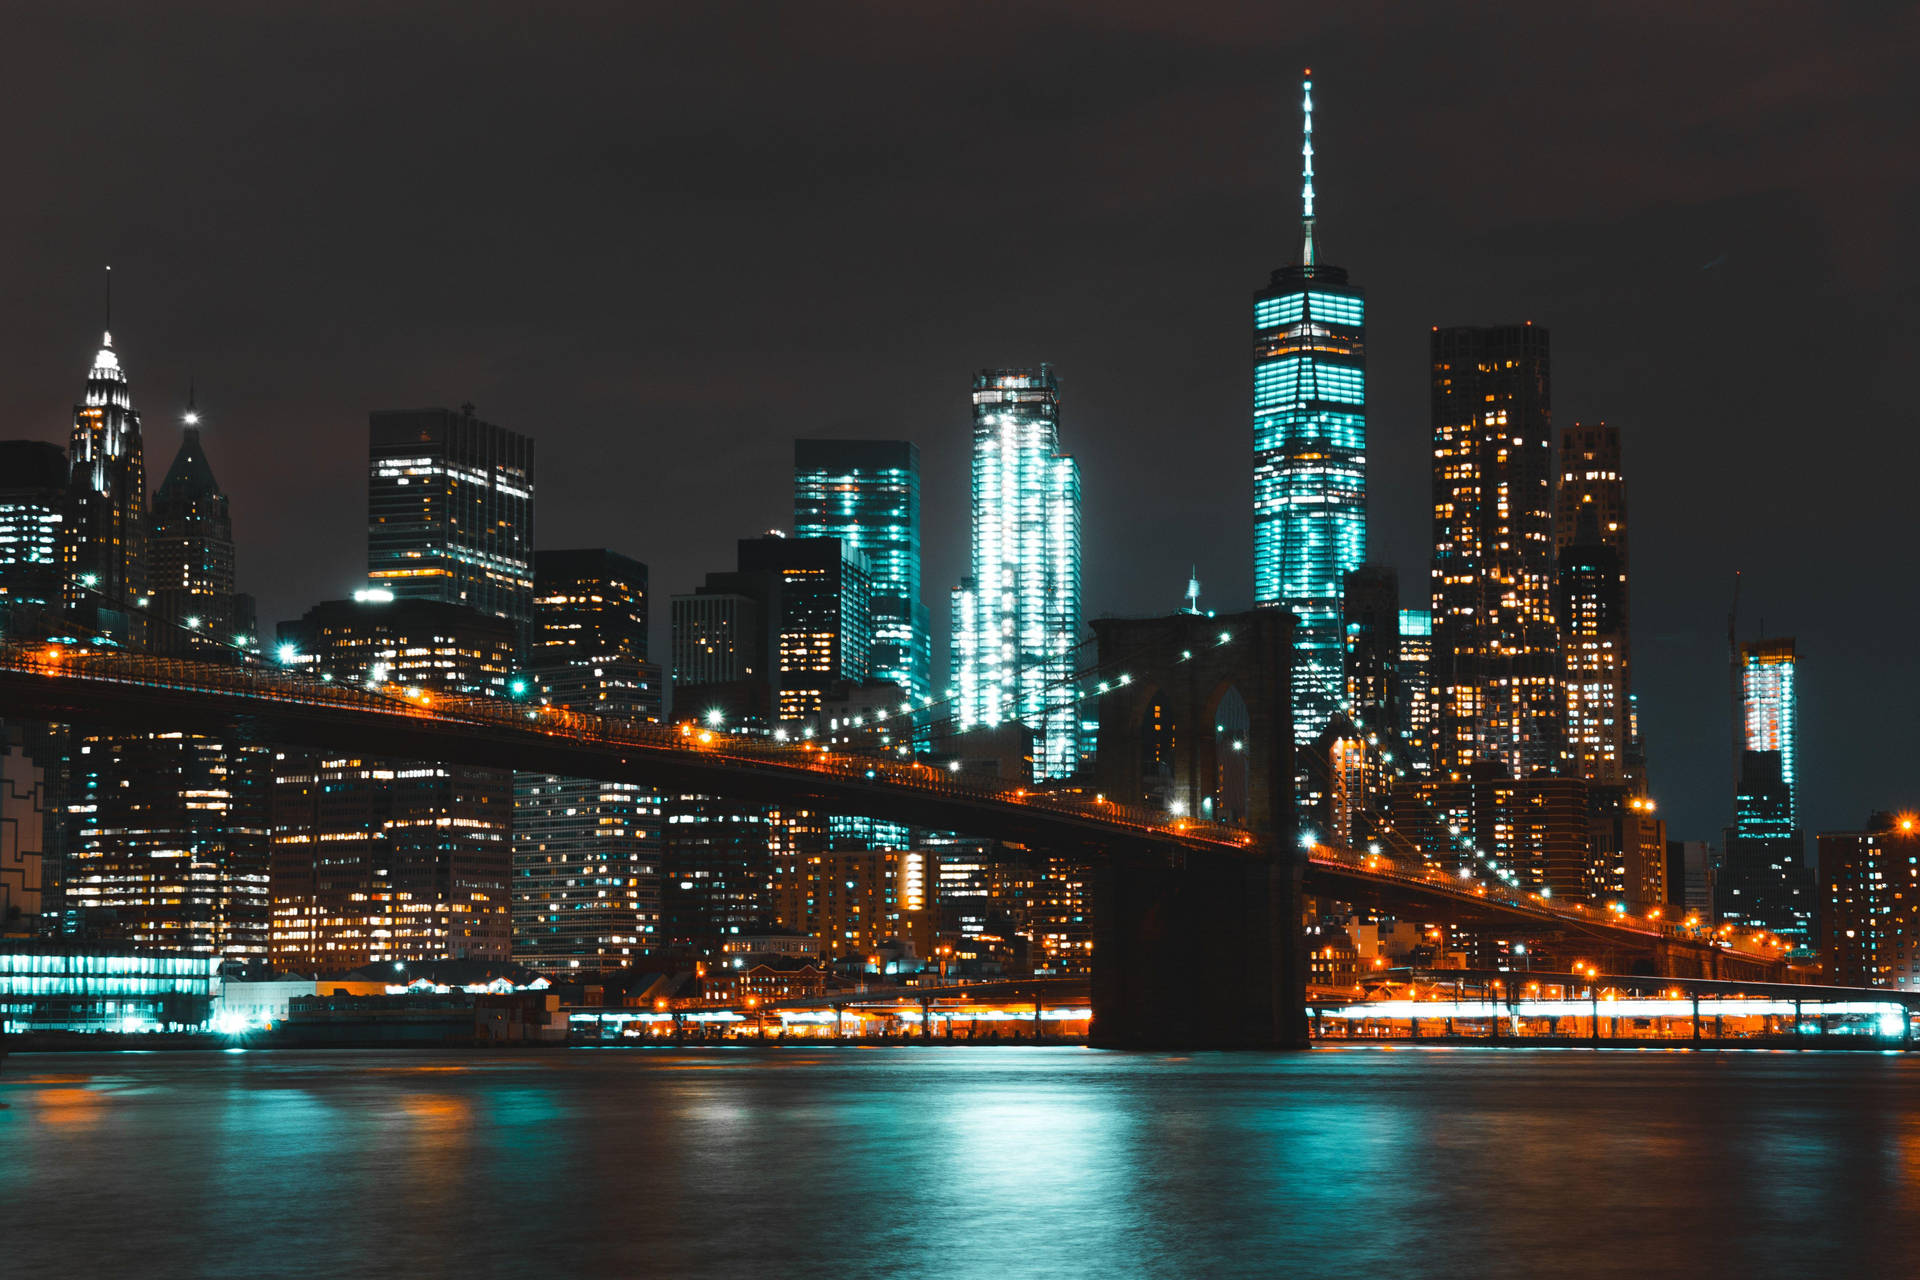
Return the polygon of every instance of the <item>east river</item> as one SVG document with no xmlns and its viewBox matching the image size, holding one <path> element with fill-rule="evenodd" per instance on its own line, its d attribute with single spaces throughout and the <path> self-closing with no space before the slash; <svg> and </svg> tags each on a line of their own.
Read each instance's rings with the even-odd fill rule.
<svg viewBox="0 0 1920 1280">
<path fill-rule="evenodd" d="M 1333 1277 L 1514 1276 L 1867 1277 L 1920 1275 L 1920 1055 L 1386 1048 L 1324 1049 L 1301 1055 L 1118 1055 L 1066 1047 L 911 1046 L 462 1054 L 249 1052 L 14 1055 L 0 1072 L 0 1268 L 3 1276 L 678 1277 Z"/>
</svg>

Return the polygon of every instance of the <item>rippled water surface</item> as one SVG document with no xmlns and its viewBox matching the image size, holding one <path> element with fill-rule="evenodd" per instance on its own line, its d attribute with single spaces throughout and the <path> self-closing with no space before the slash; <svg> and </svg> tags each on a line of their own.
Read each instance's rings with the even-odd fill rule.
<svg viewBox="0 0 1920 1280">
<path fill-rule="evenodd" d="M 1283 1276 L 1920 1276 L 1920 1055 L 1330 1049 L 1302 1055 L 1126 1056 L 1077 1048 L 940 1047 L 561 1051 L 507 1056 L 326 1053 L 14 1055 L 0 1078 L 0 1276 L 806 1277 Z"/>
</svg>

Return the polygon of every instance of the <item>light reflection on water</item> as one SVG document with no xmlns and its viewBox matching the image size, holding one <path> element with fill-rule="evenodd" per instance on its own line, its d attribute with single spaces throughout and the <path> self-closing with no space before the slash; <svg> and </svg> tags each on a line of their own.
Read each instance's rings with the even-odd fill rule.
<svg viewBox="0 0 1920 1280">
<path fill-rule="evenodd" d="M 1704 1054 L 1498 1050 L 1325 1050 L 1303 1055 L 1112 1055 L 1071 1048 L 920 1047 L 589 1051 L 493 1056 L 286 1053 L 14 1056 L 0 1079 L 0 1272 L 9 1275 L 377 1276 L 1065 1276 L 1913 1276 L 1920 1265 L 1920 1058 L 1878 1054 Z"/>
</svg>

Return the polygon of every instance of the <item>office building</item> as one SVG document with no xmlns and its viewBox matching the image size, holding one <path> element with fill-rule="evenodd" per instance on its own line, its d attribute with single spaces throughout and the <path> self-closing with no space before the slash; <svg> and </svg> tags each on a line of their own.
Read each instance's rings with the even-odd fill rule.
<svg viewBox="0 0 1920 1280">
<path fill-rule="evenodd" d="M 263 959 L 268 953 L 269 892 L 268 781 L 271 775 L 270 749 L 262 745 L 166 731 L 114 734 L 76 727 L 70 731 L 68 827 L 61 890 L 69 931 L 142 948 L 215 954 L 230 959 Z"/>
<path fill-rule="evenodd" d="M 817 842 L 804 842 L 793 858 L 776 860 L 770 892 L 775 919 L 780 925 L 817 941 L 821 954 L 832 960 L 868 957 L 896 938 L 909 943 L 920 956 L 931 953 L 937 922 L 929 880 L 928 856 L 923 850 L 878 844 L 861 839 L 843 840 L 829 836 L 823 847 Z"/>
<path fill-rule="evenodd" d="M 958 728 L 963 731 L 1015 721 L 1034 734 L 1033 773 L 1040 779 L 1064 778 L 1078 770 L 1085 739 L 1073 684 L 1081 623 L 1080 485 L 1077 464 L 1059 450 L 1060 391 L 1051 365 L 1032 369 L 987 369 L 975 376 L 973 391 L 972 533 L 971 574 L 952 595 L 951 693 Z"/>
<path fill-rule="evenodd" d="M 672 596 L 672 678 L 676 689 L 767 678 L 770 647 L 767 634 L 767 584 L 754 583 L 749 590 L 729 590 L 715 580 L 733 578 L 726 574 L 710 574 L 706 583 L 692 593 Z"/>
<path fill-rule="evenodd" d="M 509 896 L 513 791 L 509 772 L 468 766 L 397 761 L 344 752 L 276 752 L 272 802 L 271 957 L 275 966 L 304 972 L 339 973 L 368 964 L 446 959 L 507 960 L 511 951 Z"/>
<path fill-rule="evenodd" d="M 68 467 L 65 452 L 57 445 L 35 440 L 0 441 L 0 636 L 37 639 L 54 633 L 61 604 L 61 561 L 64 536 Z"/>
<path fill-rule="evenodd" d="M 1361 566 L 1366 550 L 1366 453 L 1365 298 L 1344 269 L 1317 259 L 1312 81 L 1304 84 L 1302 249 L 1299 263 L 1274 270 L 1267 288 L 1254 299 L 1255 604 L 1291 609 L 1298 619 L 1293 687 L 1295 738 L 1301 745 L 1314 741 L 1343 702 L 1342 599 L 1345 576 Z"/>
<path fill-rule="evenodd" d="M 514 774 L 513 876 L 511 899 L 514 960 L 551 976 L 623 968 L 658 945 L 663 814 L 661 796 L 643 785 L 522 771 Z M 553 706 L 619 719 L 658 722 L 662 712 L 659 669 L 648 661 L 646 565 L 604 549 L 545 551 L 537 553 L 532 653 L 541 696 Z"/>
<path fill-rule="evenodd" d="M 1566 675 L 1568 768 L 1598 785 L 1623 787 L 1637 795 L 1645 789 L 1645 771 L 1631 695 L 1630 618 L 1627 504 L 1619 432 L 1606 424 L 1576 424 L 1562 433 L 1559 487 L 1554 525 L 1559 591 L 1557 610 L 1562 625 Z"/>
<path fill-rule="evenodd" d="M 1590 852 L 1591 824 L 1588 786 L 1582 778 L 1542 775 L 1520 780 L 1509 777 L 1497 761 L 1482 761 L 1470 771 L 1433 776 L 1395 788 L 1391 801 L 1395 826 L 1418 841 L 1436 869 L 1452 876 L 1462 870 L 1491 879 L 1507 872 L 1512 887 L 1570 901 L 1599 901 L 1604 897 L 1595 879 Z"/>
<path fill-rule="evenodd" d="M 763 932 L 774 918 L 771 890 L 774 840 L 788 851 L 803 838 L 791 829 L 798 819 L 770 806 L 699 794 L 669 794 L 663 803 L 665 842 L 661 888 L 660 944 L 673 953 L 695 957 L 717 956 L 727 938 Z"/>
<path fill-rule="evenodd" d="M 1920 820 L 1912 814 L 1874 813 L 1861 831 L 1817 835 L 1820 901 L 1819 949 L 1825 981 L 1836 985 L 1881 987 L 1920 992 Z"/>
<path fill-rule="evenodd" d="M 1399 647 L 1398 662 L 1400 697 L 1399 730 L 1405 757 L 1390 763 L 1403 764 L 1406 775 L 1423 776 L 1431 771 L 1433 736 L 1435 729 L 1432 681 L 1433 661 L 1432 614 L 1428 609 L 1401 609 L 1399 616 Z"/>
<path fill-rule="evenodd" d="M 147 494 L 140 417 L 132 406 L 130 387 L 109 333 L 105 334 L 86 381 L 83 402 L 76 407 L 68 455 L 69 470 L 62 563 L 68 632 L 80 639 L 138 645 L 144 636 L 141 612 L 147 591 Z"/>
<path fill-rule="evenodd" d="M 931 697 L 931 632 L 928 611 L 922 601 L 920 474 L 918 447 L 907 441 L 803 439 L 795 441 L 794 535 L 798 539 L 836 538 L 865 558 L 871 575 L 871 634 L 870 679 L 895 683 L 918 705 Z"/>
<path fill-rule="evenodd" d="M 697 719 L 716 711 L 725 725 L 764 730 L 816 720 L 835 685 L 866 682 L 872 654 L 870 580 L 866 558 L 836 538 L 788 538 L 772 535 L 738 541 L 735 571 L 710 573 L 694 592 L 672 597 L 674 680 L 678 716 Z"/>
<path fill-rule="evenodd" d="M 1741 699 L 1739 722 L 1745 751 L 1778 753 L 1781 783 L 1785 787 L 1788 820 L 1798 823 L 1799 815 L 1797 781 L 1797 656 L 1793 637 L 1780 637 L 1740 643 L 1736 649 Z"/>
<path fill-rule="evenodd" d="M 227 495 L 222 491 L 205 456 L 198 413 L 189 403 L 181 445 L 152 499 L 149 524 L 150 584 L 149 643 L 154 652 L 217 661 L 232 661 L 258 648 L 252 599 L 236 591 L 234 534 Z"/>
<path fill-rule="evenodd" d="M 1592 900 L 1609 903 L 1619 902 L 1636 915 L 1665 908 L 1671 895 L 1668 886 L 1668 843 L 1665 821 L 1657 816 L 1654 802 L 1643 795 L 1627 794 L 1620 785 L 1589 784 L 1589 852 Z"/>
<path fill-rule="evenodd" d="M 275 652 L 280 663 L 322 673 L 332 679 L 469 695 L 506 696 L 516 668 L 516 630 L 509 621 L 453 604 L 423 599 L 394 599 L 381 588 L 359 592 L 354 599 L 323 601 L 294 621 L 280 624 Z"/>
<path fill-rule="evenodd" d="M 397 599 L 441 601 L 509 620 L 523 640 L 532 613 L 534 525 L 534 450 L 532 438 L 477 419 L 471 404 L 457 410 L 433 409 L 373 412 L 370 417 L 368 577 L 371 585 L 389 590 Z"/>
<path fill-rule="evenodd" d="M 870 574 L 865 556 L 836 537 L 796 538 L 768 536 L 738 541 L 738 572 L 766 583 L 776 604 L 772 669 L 777 723 L 790 724 L 817 718 L 829 689 L 837 682 L 861 683 L 868 679 L 873 648 Z"/>
<path fill-rule="evenodd" d="M 1724 860 L 1715 895 L 1721 920 L 1776 933 L 1803 948 L 1813 945 L 1818 900 L 1804 857 L 1804 835 L 1794 819 L 1793 796 L 1785 778 L 1782 752 L 1749 750 L 1743 753 L 1741 777 L 1736 793 L 1734 824 L 1724 831 Z"/>
<path fill-rule="evenodd" d="M 534 561 L 534 614 L 528 666 L 538 672 L 614 658 L 646 660 L 649 619 L 648 569 L 645 564 L 605 548 L 538 551 Z"/>
<path fill-rule="evenodd" d="M 277 966 L 310 972 L 339 972 L 369 963 L 457 958 L 505 961 L 511 953 L 510 895 L 513 783 L 510 771 L 433 762 L 404 761 L 345 751 L 276 751 L 271 816 L 272 959 Z M 324 602 L 279 630 L 278 657 L 336 680 L 420 689 L 429 695 L 502 696 L 509 692 L 521 633 L 511 620 L 432 599 L 392 600 L 384 590 L 368 590 L 357 600 Z"/>
<path fill-rule="evenodd" d="M 1432 676 L 1436 725 L 1433 767 L 1436 774 L 1463 772 L 1479 761 L 1493 761 L 1513 779 L 1558 771 L 1564 762 L 1566 705 L 1559 625 L 1555 609 L 1554 503 L 1551 452 L 1549 339 L 1545 329 L 1528 325 L 1434 329 L 1431 342 L 1431 408 L 1433 455 Z"/>
</svg>

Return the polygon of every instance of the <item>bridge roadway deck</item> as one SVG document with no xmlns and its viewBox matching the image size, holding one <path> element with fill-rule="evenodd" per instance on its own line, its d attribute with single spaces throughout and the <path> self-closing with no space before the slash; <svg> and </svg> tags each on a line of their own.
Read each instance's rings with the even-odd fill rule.
<svg viewBox="0 0 1920 1280">
<path fill-rule="evenodd" d="M 133 655 L 122 651 L 0 641 L 0 715 L 111 728 L 160 729 L 231 736 L 262 743 L 642 783 L 657 790 L 807 806 L 1032 846 L 1055 854 L 1164 860 L 1195 856 L 1242 858 L 1303 857 L 1302 886 L 1307 893 L 1449 923 L 1488 925 L 1518 934 L 1572 931 L 1634 950 L 1664 945 L 1726 952 L 1750 962 L 1773 963 L 1774 955 L 1675 933 L 1674 927 L 1542 898 L 1480 879 L 1454 879 L 1421 865 L 1323 844 L 1303 852 L 1284 840 L 1275 848 L 1246 830 L 1075 795 L 1058 795 L 949 771 L 923 762 L 831 751 L 811 743 L 783 744 L 690 726 L 651 725 L 493 699 L 454 698 L 387 686 L 377 688 L 327 681 L 262 663 L 241 666 Z"/>
</svg>

